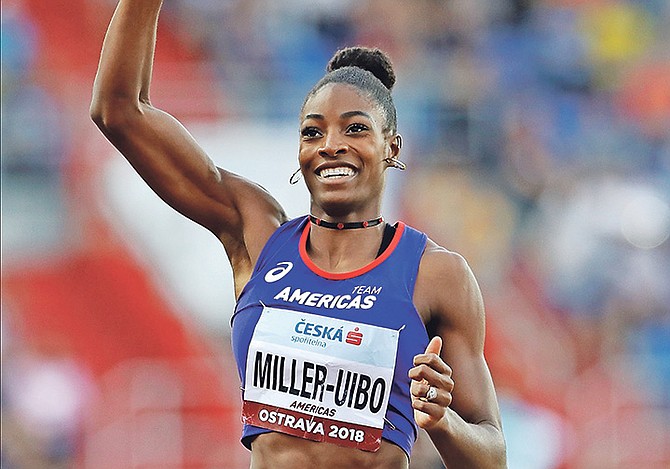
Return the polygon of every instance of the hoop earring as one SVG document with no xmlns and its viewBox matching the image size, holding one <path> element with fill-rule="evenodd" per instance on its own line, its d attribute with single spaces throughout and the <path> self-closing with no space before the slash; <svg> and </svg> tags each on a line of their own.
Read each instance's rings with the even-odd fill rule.
<svg viewBox="0 0 670 469">
<path fill-rule="evenodd" d="M 289 181 L 289 183 L 290 185 L 294 185 L 298 183 L 300 181 L 302 174 L 300 168 L 299 168 L 290 176 Z"/>
<path fill-rule="evenodd" d="M 389 166 L 400 170 L 403 171 L 407 169 L 407 165 L 402 161 L 396 158 L 388 157 L 383 159 L 384 163 L 385 161 Z"/>
</svg>

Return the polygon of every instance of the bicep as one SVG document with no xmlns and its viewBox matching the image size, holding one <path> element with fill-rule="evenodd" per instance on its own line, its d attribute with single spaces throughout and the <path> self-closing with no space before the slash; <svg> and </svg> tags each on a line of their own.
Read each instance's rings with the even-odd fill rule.
<svg viewBox="0 0 670 469">
<path fill-rule="evenodd" d="M 100 124 L 101 130 L 157 195 L 176 210 L 212 231 L 219 220 L 229 220 L 231 224 L 235 222 L 235 213 L 232 195 L 226 188 L 225 178 L 187 130 L 173 116 L 149 105 L 142 105 L 138 108 L 127 108 L 119 111 L 117 116 L 112 117 L 112 122 Z"/>
<path fill-rule="evenodd" d="M 452 377 L 455 384 L 452 394 L 453 398 L 451 406 L 463 419 L 471 423 L 477 423 L 488 422 L 499 427 L 499 412 L 492 379 L 488 366 L 484 357 L 483 351 L 475 350 L 467 335 L 451 328 L 440 332 L 444 342 L 442 357 L 449 364 L 453 371 Z"/>
<path fill-rule="evenodd" d="M 436 270 L 444 287 L 432 290 L 436 292 L 433 298 L 431 312 L 436 326 L 434 331 L 443 338 L 442 358 L 452 369 L 452 377 L 454 382 L 453 399 L 451 406 L 463 419 L 471 423 L 487 422 L 500 427 L 500 417 L 492 378 L 484 356 L 485 320 L 484 306 L 481 292 L 474 276 L 466 261 L 460 255 L 449 253 Z"/>
<path fill-rule="evenodd" d="M 124 156 L 142 178 L 160 198 L 177 211 L 211 231 L 222 241 L 233 264 L 252 263 L 269 235 L 285 218 L 282 208 L 264 189 L 244 178 L 217 167 L 186 129 L 171 115 L 144 103 L 138 108 L 126 110 L 110 124 L 99 124 L 102 131 Z"/>
<path fill-rule="evenodd" d="M 232 231 L 241 224 L 240 214 L 243 208 L 239 205 L 246 203 L 257 205 L 260 211 L 265 207 L 273 211 L 275 204 L 270 202 L 271 196 L 248 181 L 217 167 L 184 126 L 171 115 L 148 104 L 137 107 L 126 106 L 108 120 L 112 122 L 97 122 L 103 133 L 123 155 L 154 192 L 174 209 L 217 234 L 223 231 Z"/>
</svg>

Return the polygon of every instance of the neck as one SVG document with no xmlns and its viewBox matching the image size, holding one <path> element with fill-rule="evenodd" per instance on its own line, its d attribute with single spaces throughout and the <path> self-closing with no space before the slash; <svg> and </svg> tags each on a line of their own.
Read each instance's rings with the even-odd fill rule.
<svg viewBox="0 0 670 469">
<path fill-rule="evenodd" d="M 378 253 L 384 228 L 384 224 L 380 222 L 373 227 L 368 220 L 368 228 L 329 228 L 312 221 L 306 247 L 310 259 L 319 267 L 330 272 L 347 272 L 355 270 L 364 266 L 375 259 Z M 361 222 L 347 222 L 351 223 L 363 223 Z M 374 221 L 379 220 L 375 217 Z"/>
<path fill-rule="evenodd" d="M 353 222 L 333 222 L 318 218 L 310 214 L 309 219 L 312 224 L 326 228 L 338 230 L 362 229 L 376 226 L 384 222 L 381 216 L 368 220 Z"/>
</svg>

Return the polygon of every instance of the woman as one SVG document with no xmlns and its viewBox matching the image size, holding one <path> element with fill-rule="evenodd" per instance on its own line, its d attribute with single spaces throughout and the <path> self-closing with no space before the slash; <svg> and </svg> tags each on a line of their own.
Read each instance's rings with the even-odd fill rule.
<svg viewBox="0 0 670 469">
<path fill-rule="evenodd" d="M 216 166 L 175 118 L 152 106 L 148 97 L 160 0 L 120 0 L 106 35 L 94 88 L 90 116 L 161 199 L 214 234 L 222 242 L 232 266 L 237 307 L 232 320 L 233 344 L 243 388 L 244 444 L 252 450 L 252 468 L 293 468 L 308 464 L 313 467 L 408 468 L 410 451 L 419 427 L 425 429 L 449 469 L 505 467 L 505 447 L 493 384 L 483 355 L 484 311 L 478 285 L 465 261 L 401 222 L 391 226 L 381 219 L 381 198 L 387 168 L 405 168 L 398 158 L 401 147 L 390 90 L 395 80 L 388 58 L 378 50 L 355 48 L 338 52 L 329 65 L 330 72 L 309 92 L 301 111 L 299 169 L 311 194 L 311 215 L 290 221 L 278 203 L 260 186 Z"/>
</svg>

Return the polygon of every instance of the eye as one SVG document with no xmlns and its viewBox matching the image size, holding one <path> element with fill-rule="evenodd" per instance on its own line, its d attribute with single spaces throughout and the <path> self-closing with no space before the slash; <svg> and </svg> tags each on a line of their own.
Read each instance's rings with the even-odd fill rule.
<svg viewBox="0 0 670 469">
<path fill-rule="evenodd" d="M 347 132 L 350 133 L 360 133 L 369 130 L 368 126 L 365 125 L 360 123 L 356 123 L 349 125 L 347 128 Z"/>
<path fill-rule="evenodd" d="M 318 128 L 314 127 L 306 127 L 301 130 L 300 134 L 303 138 L 308 139 L 319 137 L 321 133 Z"/>
</svg>

